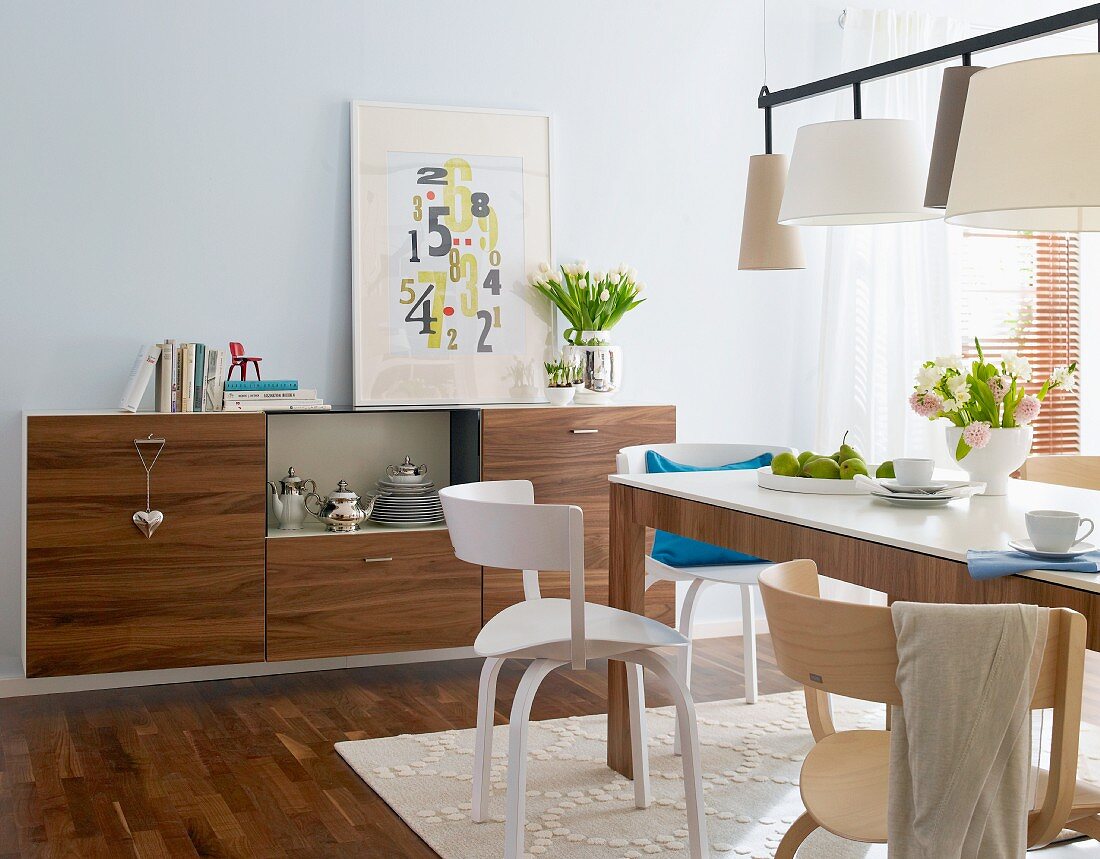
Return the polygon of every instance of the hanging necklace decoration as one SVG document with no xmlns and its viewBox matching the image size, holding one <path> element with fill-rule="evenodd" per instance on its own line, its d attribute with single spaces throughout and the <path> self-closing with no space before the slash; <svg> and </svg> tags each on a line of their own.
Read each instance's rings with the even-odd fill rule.
<svg viewBox="0 0 1100 859">
<path fill-rule="evenodd" d="M 146 510 L 134 512 L 132 519 L 133 524 L 149 539 L 164 520 L 164 514 L 158 510 L 151 509 L 151 471 L 166 444 L 165 438 L 156 438 L 151 434 L 145 439 L 135 439 L 134 444 L 146 473 Z M 151 455 L 151 459 L 147 459 L 147 454 Z"/>
</svg>

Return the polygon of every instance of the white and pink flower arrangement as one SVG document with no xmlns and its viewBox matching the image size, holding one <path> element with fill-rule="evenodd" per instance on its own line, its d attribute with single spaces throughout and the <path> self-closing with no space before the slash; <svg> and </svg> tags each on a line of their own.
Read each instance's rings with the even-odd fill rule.
<svg viewBox="0 0 1100 859">
<path fill-rule="evenodd" d="M 1012 428 L 1029 425 L 1039 415 L 1043 401 L 1050 391 L 1060 389 L 1071 393 L 1076 387 L 1077 363 L 1056 367 L 1035 393 L 1028 393 L 1025 386 L 1032 381 L 1032 369 L 1028 360 L 1011 350 L 998 359 L 986 359 L 979 340 L 974 340 L 978 358 L 969 364 L 960 356 L 941 357 L 924 363 L 919 369 L 909 403 L 915 413 L 930 420 L 946 418 L 963 430 L 956 452 L 956 460 L 962 460 L 971 450 L 983 448 L 990 443 L 993 429 Z"/>
</svg>

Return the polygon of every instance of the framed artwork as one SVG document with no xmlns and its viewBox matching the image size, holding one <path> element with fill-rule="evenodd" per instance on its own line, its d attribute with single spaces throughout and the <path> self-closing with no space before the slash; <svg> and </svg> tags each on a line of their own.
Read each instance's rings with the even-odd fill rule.
<svg viewBox="0 0 1100 859">
<path fill-rule="evenodd" d="M 539 262 L 551 259 L 550 160 L 551 128 L 548 115 L 524 112 L 353 102 L 351 106 L 352 177 L 354 405 L 449 403 L 541 402 L 543 365 L 553 345 L 553 315 L 548 303 L 527 285 L 527 275 Z"/>
</svg>

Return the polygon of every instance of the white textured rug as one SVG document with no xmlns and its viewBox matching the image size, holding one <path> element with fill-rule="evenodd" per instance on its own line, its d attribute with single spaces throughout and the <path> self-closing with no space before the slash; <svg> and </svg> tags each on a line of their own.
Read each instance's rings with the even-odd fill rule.
<svg viewBox="0 0 1100 859">
<path fill-rule="evenodd" d="M 589 716 L 530 723 L 526 846 L 531 855 L 551 859 L 642 859 L 649 856 L 687 856 L 681 761 L 672 754 L 673 709 L 648 710 L 653 805 L 645 811 L 633 808 L 632 784 L 605 766 L 606 716 Z M 772 857 L 780 838 L 803 809 L 797 788 L 800 764 L 812 744 L 801 692 L 766 696 L 753 706 L 737 700 L 698 704 L 709 839 L 715 854 L 758 859 Z M 494 738 L 492 821 L 478 825 L 469 820 L 473 729 L 338 743 L 335 751 L 444 859 L 486 859 L 502 855 L 507 726 L 496 726 Z M 885 855 L 885 848 L 851 843 L 819 830 L 804 843 L 799 859 L 844 859 Z M 833 705 L 837 727 L 881 727 L 884 708 L 842 699 Z M 1080 778 L 1100 779 L 1100 738 L 1091 726 L 1083 726 Z M 1053 859 L 1053 850 L 1038 855 Z"/>
</svg>

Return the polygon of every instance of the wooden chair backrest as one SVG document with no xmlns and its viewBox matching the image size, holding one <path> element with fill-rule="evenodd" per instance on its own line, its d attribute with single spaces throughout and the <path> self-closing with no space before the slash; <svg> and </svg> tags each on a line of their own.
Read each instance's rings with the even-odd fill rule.
<svg viewBox="0 0 1100 859">
<path fill-rule="evenodd" d="M 766 453 L 776 454 L 791 451 L 789 447 L 735 443 L 664 443 L 660 444 L 637 445 L 620 449 L 616 461 L 616 473 L 621 474 L 647 474 L 646 452 L 651 450 L 679 463 L 703 468 L 711 468 L 756 458 Z"/>
<path fill-rule="evenodd" d="M 797 560 L 773 566 L 760 575 L 760 586 L 777 663 L 785 675 L 807 687 L 807 703 L 815 711 L 818 699 L 810 689 L 899 707 L 903 702 L 895 681 L 897 666 L 897 640 L 889 607 L 857 604 L 821 599 L 816 563 L 810 560 Z M 1049 782 L 1042 806 L 1029 823 L 1029 844 L 1045 843 L 1059 832 L 1071 811 L 1076 779 L 1086 628 L 1085 617 L 1069 609 L 1051 609 L 1042 663 L 1030 709 L 1053 709 Z"/>
<path fill-rule="evenodd" d="M 1091 489 L 1100 489 L 1100 456 L 1060 455 L 1036 455 L 1028 458 L 1021 470 L 1020 475 L 1022 479 L 1051 484 Z"/>
<path fill-rule="evenodd" d="M 447 487 L 438 491 L 455 554 L 461 560 L 487 568 L 529 571 L 570 571 L 571 661 L 575 668 L 584 668 L 586 663 L 583 512 L 579 506 L 556 504 L 535 504 L 532 482 L 524 480 L 474 482 Z"/>
<path fill-rule="evenodd" d="M 239 358 L 244 356 L 245 352 L 243 345 L 239 342 L 234 341 L 229 343 L 229 350 L 232 358 Z"/>
</svg>

